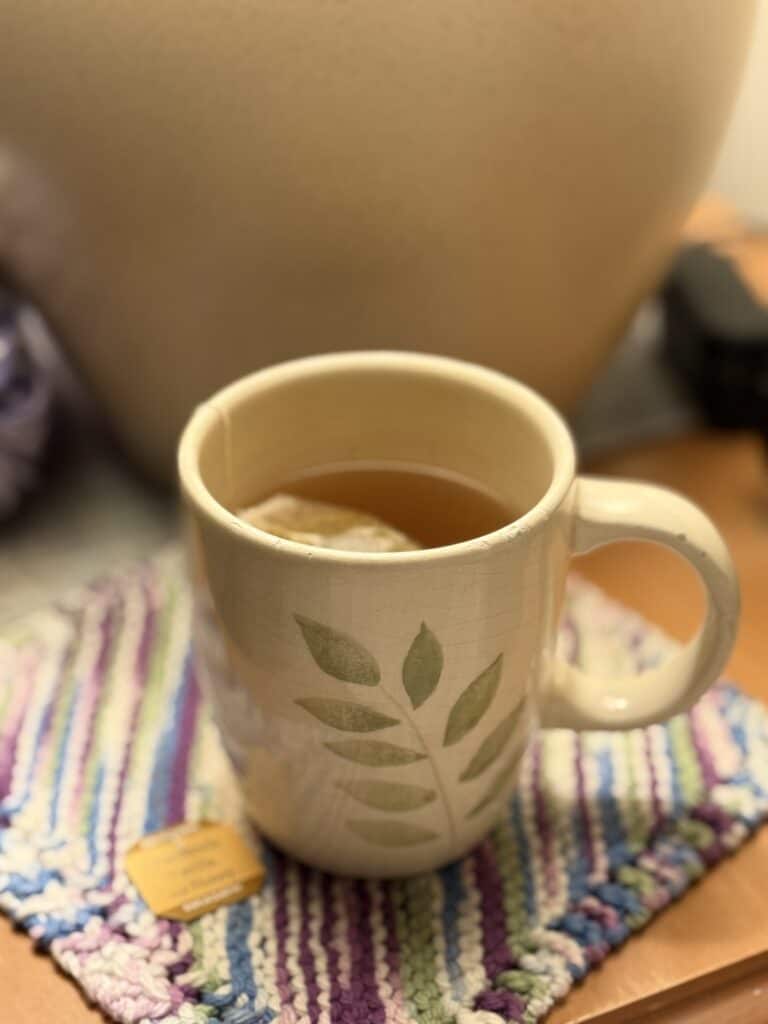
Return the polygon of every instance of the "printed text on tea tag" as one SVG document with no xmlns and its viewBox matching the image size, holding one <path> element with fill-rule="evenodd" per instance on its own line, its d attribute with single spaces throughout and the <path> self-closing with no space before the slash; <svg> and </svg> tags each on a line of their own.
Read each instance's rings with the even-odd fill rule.
<svg viewBox="0 0 768 1024">
<path fill-rule="evenodd" d="M 149 907 L 156 915 L 182 921 L 190 921 L 213 909 L 245 899 L 262 888 L 265 873 L 264 866 L 233 827 L 221 823 L 204 822 L 182 824 L 145 836 L 126 853 L 125 866 L 127 873 Z"/>
</svg>

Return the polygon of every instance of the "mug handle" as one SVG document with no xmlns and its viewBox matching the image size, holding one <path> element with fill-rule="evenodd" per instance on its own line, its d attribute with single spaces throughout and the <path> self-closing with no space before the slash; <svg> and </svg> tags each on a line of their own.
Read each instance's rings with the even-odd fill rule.
<svg viewBox="0 0 768 1024">
<path fill-rule="evenodd" d="M 541 726 L 580 729 L 627 729 L 660 721 L 688 709 L 720 674 L 730 653 L 737 628 L 740 600 L 737 576 L 725 542 L 709 518 L 691 502 L 669 489 L 631 481 L 581 477 L 576 480 L 572 550 L 577 555 L 611 542 L 632 539 L 646 540 L 666 545 L 694 566 L 704 586 L 707 598 L 706 618 L 693 640 L 659 666 L 625 678 L 597 678 L 555 657 L 548 690 L 541 695 Z"/>
</svg>

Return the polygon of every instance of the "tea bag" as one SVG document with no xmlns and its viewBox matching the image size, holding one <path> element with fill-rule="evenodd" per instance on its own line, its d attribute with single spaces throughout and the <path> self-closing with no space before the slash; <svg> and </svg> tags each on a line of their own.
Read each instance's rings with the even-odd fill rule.
<svg viewBox="0 0 768 1024">
<path fill-rule="evenodd" d="M 329 503 L 278 493 L 258 504 L 239 511 L 238 515 L 245 521 L 276 536 L 314 546 L 350 551 L 373 552 L 392 552 L 417 550 L 421 547 L 408 536 L 374 516 L 357 510 Z"/>
</svg>

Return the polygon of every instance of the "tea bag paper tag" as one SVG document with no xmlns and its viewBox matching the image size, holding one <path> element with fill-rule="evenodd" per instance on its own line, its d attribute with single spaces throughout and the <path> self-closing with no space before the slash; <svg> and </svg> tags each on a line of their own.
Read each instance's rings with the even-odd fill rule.
<svg viewBox="0 0 768 1024">
<path fill-rule="evenodd" d="M 191 921 L 205 913 L 249 897 L 261 888 L 265 875 L 264 866 L 235 829 L 229 825 L 211 822 L 181 824 L 143 837 L 127 852 L 124 863 L 128 875 L 153 913 L 160 916 L 182 921 Z"/>
</svg>

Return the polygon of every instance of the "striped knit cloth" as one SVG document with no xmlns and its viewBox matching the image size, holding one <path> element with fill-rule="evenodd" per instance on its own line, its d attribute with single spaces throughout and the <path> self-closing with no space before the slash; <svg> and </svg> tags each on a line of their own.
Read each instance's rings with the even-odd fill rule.
<svg viewBox="0 0 768 1024">
<path fill-rule="evenodd" d="M 268 880 L 260 894 L 183 926 L 150 914 L 122 871 L 123 852 L 142 834 L 184 819 L 226 819 L 244 828 L 234 785 L 207 710 L 200 700 L 189 655 L 190 608 L 179 560 L 174 553 L 100 583 L 19 622 L 0 635 L 0 906 L 81 985 L 87 997 L 117 1021 L 216 1024 L 494 1024 L 538 1021 L 588 970 L 748 836 L 768 810 L 768 714 L 733 688 L 721 684 L 691 714 L 654 727 L 623 734 L 547 733 L 527 754 L 516 795 L 497 830 L 466 859 L 434 874 L 389 883 L 344 881 L 314 872 L 265 848 Z M 602 673 L 649 665 L 668 652 L 672 643 L 582 583 L 569 589 L 561 642 L 569 657 Z"/>
</svg>

